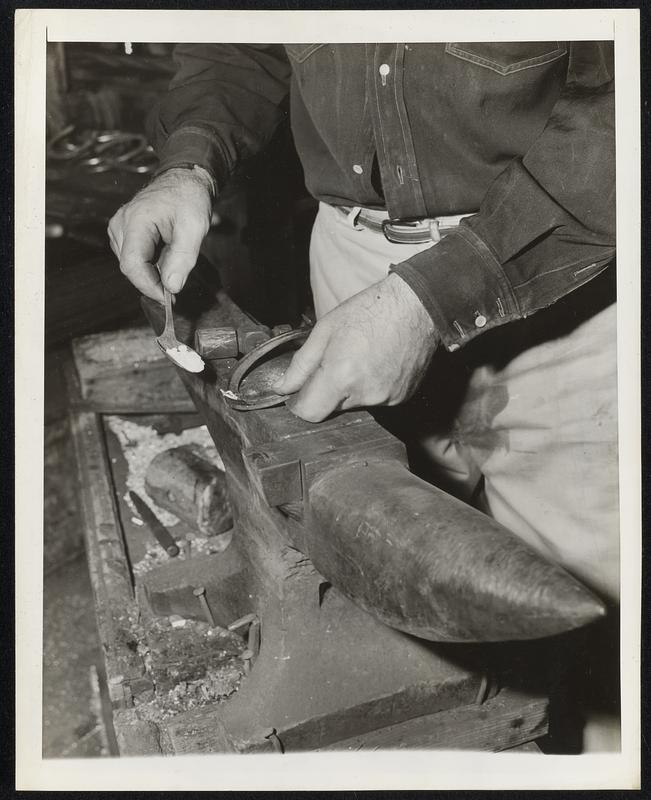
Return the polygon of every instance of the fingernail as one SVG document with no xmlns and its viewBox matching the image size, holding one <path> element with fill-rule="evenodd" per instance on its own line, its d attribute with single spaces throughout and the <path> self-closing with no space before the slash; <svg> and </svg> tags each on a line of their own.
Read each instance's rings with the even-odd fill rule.
<svg viewBox="0 0 651 800">
<path fill-rule="evenodd" d="M 182 288 L 184 284 L 184 280 L 183 276 L 179 273 L 173 273 L 166 277 L 165 283 L 167 287 L 170 292 L 175 293 L 179 292 Z"/>
</svg>

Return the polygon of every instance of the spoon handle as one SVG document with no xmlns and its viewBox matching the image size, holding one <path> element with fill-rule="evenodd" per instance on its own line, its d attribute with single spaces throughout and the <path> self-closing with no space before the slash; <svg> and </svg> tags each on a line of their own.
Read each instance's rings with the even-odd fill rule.
<svg viewBox="0 0 651 800">
<path fill-rule="evenodd" d="M 167 288 L 163 287 L 164 295 L 165 319 L 165 324 L 163 332 L 159 338 L 168 341 L 172 346 L 176 341 L 172 305 L 172 296 Z"/>
</svg>

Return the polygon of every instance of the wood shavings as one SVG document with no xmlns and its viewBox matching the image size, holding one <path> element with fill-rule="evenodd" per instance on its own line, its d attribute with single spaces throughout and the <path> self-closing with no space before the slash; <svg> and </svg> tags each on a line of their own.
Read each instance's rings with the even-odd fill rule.
<svg viewBox="0 0 651 800">
<path fill-rule="evenodd" d="M 120 416 L 109 415 L 105 418 L 109 428 L 119 441 L 128 466 L 126 485 L 127 491 L 124 498 L 133 513 L 138 514 L 128 495 L 129 490 L 135 491 L 148 503 L 163 525 L 169 528 L 177 524 L 179 519 L 171 513 L 159 507 L 148 494 L 145 487 L 145 475 L 150 462 L 158 454 L 170 448 L 188 444 L 196 444 L 205 448 L 208 456 L 221 470 L 225 468 L 205 425 L 187 429 L 178 434 L 160 434 L 151 426 L 139 424 Z"/>
<path fill-rule="evenodd" d="M 186 559 L 201 555 L 210 555 L 223 552 L 226 546 L 225 535 L 207 537 L 193 536 L 190 554 L 182 548 L 177 558 Z M 164 549 L 156 542 L 152 541 L 147 543 L 147 549 L 143 558 L 131 564 L 134 576 L 140 576 L 165 563 L 169 562 L 170 557 Z M 178 540 L 177 545 L 182 546 L 184 540 Z"/>
</svg>

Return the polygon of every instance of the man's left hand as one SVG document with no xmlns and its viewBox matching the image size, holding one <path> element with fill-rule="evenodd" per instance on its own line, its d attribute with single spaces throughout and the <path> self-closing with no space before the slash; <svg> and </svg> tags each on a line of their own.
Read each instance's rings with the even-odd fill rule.
<svg viewBox="0 0 651 800">
<path fill-rule="evenodd" d="M 407 399 L 418 386 L 439 343 L 439 339 L 430 316 L 412 289 L 397 275 L 391 274 L 386 278 L 346 300 L 318 321 L 305 344 L 295 355 L 285 375 L 273 388 L 282 395 L 298 393 L 286 403 L 294 414 L 310 422 L 320 422 L 334 411 L 364 406 L 395 405 Z"/>
</svg>

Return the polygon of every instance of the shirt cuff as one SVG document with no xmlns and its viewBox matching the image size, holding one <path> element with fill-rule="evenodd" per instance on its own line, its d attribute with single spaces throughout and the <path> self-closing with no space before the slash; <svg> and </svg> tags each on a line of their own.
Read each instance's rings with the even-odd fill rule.
<svg viewBox="0 0 651 800">
<path fill-rule="evenodd" d="M 450 351 L 456 350 L 484 332 L 522 316 L 512 289 L 500 264 L 485 243 L 467 226 L 463 224 L 449 233 L 430 248 L 397 265 L 392 265 L 391 270 L 404 280 L 417 295 L 430 315 L 445 347 Z"/>
<path fill-rule="evenodd" d="M 219 190 L 226 183 L 232 168 L 229 158 L 220 140 L 211 129 L 198 126 L 186 126 L 173 131 L 166 140 L 158 155 L 160 160 L 155 176 L 175 167 L 196 164 L 208 172 Z"/>
</svg>

